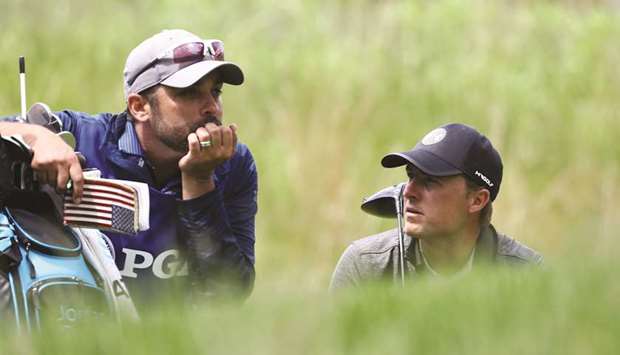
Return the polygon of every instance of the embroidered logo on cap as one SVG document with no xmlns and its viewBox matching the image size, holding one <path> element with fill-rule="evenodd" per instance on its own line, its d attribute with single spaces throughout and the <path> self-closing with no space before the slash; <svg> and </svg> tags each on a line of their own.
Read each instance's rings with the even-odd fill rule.
<svg viewBox="0 0 620 355">
<path fill-rule="evenodd" d="M 489 187 L 493 187 L 494 185 L 489 178 L 484 175 L 477 170 L 476 169 L 475 175 L 481 178 Z"/>
<path fill-rule="evenodd" d="M 422 140 L 421 143 L 424 145 L 430 145 L 435 144 L 441 141 L 445 138 L 447 131 L 443 128 L 437 128 L 428 133 Z"/>
</svg>

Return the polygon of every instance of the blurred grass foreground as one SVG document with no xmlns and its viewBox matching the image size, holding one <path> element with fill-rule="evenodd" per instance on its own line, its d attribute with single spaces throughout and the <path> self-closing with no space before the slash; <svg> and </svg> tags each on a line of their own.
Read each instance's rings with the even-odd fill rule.
<svg viewBox="0 0 620 355">
<path fill-rule="evenodd" d="M 80 329 L 62 329 L 51 327 L 32 337 L 16 336 L 13 329 L 3 327 L 0 345 L 2 354 L 266 354 L 484 354 L 618 354 L 620 284 L 612 281 L 620 263 L 588 263 L 549 270 L 514 273 L 488 270 L 449 282 L 426 281 L 404 288 L 378 283 L 330 297 L 314 292 L 298 291 L 291 289 L 273 291 L 270 297 L 255 298 L 242 306 L 225 304 L 182 310 L 163 307 L 146 314 L 139 325 L 120 326 L 110 322 L 83 325 Z"/>
<path fill-rule="evenodd" d="M 56 110 L 70 108 L 91 113 L 123 110 L 122 71 L 127 53 L 140 41 L 161 29 L 179 27 L 226 42 L 227 59 L 240 63 L 248 79 L 242 87 L 225 87 L 225 120 L 239 124 L 241 139 L 251 147 L 259 166 L 260 184 L 257 224 L 257 279 L 254 294 L 242 307 L 225 305 L 186 310 L 154 309 L 140 326 L 120 328 L 106 322 L 67 333 L 52 329 L 45 336 L 17 337 L 11 329 L 0 325 L 0 354 L 57 353 L 229 353 L 233 354 L 450 353 L 612 354 L 620 352 L 620 289 L 616 281 L 619 268 L 620 182 L 620 18 L 615 1 L 267 1 L 228 1 L 212 5 L 188 0 L 137 1 L 7 0 L 0 3 L 0 74 L 0 114 L 19 112 L 17 56 L 26 55 L 28 73 L 28 102 L 44 101 Z M 363 196 L 405 179 L 404 171 L 380 169 L 379 160 L 387 152 L 408 149 L 430 129 L 453 120 L 473 125 L 489 136 L 503 156 L 505 174 L 493 217 L 498 229 L 545 254 L 546 269 L 516 275 L 492 270 L 451 283 L 424 283 L 401 290 L 381 284 L 331 297 L 325 292 L 331 272 L 342 250 L 353 240 L 393 227 L 393 222 L 364 215 L 358 207 Z"/>
</svg>

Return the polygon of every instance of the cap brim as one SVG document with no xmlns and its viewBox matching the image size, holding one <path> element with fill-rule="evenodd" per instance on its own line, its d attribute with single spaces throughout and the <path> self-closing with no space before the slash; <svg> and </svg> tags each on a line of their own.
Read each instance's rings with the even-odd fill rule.
<svg viewBox="0 0 620 355">
<path fill-rule="evenodd" d="M 217 69 L 220 74 L 221 80 L 225 83 L 233 85 L 238 85 L 242 84 L 244 80 L 244 76 L 239 66 L 231 62 L 217 61 L 202 61 L 182 69 L 173 74 L 160 83 L 164 85 L 177 88 L 184 88 L 192 85 L 208 74 Z"/>
<path fill-rule="evenodd" d="M 408 164 L 412 164 L 426 174 L 433 176 L 448 176 L 462 174 L 463 172 L 435 155 L 427 151 L 419 149 L 414 149 L 414 150 L 406 152 L 388 154 L 382 158 L 381 163 L 385 168 L 392 168 L 402 166 Z"/>
</svg>

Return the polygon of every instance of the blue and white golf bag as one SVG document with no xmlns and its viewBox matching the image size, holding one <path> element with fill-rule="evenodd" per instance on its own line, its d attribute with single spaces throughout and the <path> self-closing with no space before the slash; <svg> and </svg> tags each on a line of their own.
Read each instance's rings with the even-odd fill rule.
<svg viewBox="0 0 620 355">
<path fill-rule="evenodd" d="M 10 294 L 10 310 L 19 328 L 31 329 L 40 327 L 43 322 L 56 321 L 63 327 L 70 327 L 81 320 L 102 318 L 110 314 L 106 295 L 99 276 L 88 264 L 82 254 L 82 245 L 79 238 L 67 227 L 62 227 L 26 210 L 4 208 L 0 213 L 0 261 Z"/>
<path fill-rule="evenodd" d="M 63 226 L 51 193 L 34 187 L 29 170 L 29 160 L 19 155 L 24 153 L 23 147 L 19 147 L 20 143 L 0 137 L 0 176 L 0 218 L 0 318 L 5 325 L 7 319 L 12 319 L 19 329 L 30 331 L 41 329 L 43 325 L 74 327 L 82 321 L 90 321 L 108 317 L 136 319 L 135 309 L 118 271 L 104 235 L 96 230 L 85 230 Z"/>
</svg>

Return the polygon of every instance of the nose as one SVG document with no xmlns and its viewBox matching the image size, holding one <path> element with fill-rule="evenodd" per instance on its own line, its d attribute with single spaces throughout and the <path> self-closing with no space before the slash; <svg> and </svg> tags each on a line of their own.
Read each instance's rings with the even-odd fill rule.
<svg viewBox="0 0 620 355">
<path fill-rule="evenodd" d="M 221 109 L 219 100 L 212 95 L 208 94 L 203 96 L 204 98 L 201 109 L 201 115 L 209 117 L 214 116 L 219 118 L 220 114 L 219 114 Z"/>
<path fill-rule="evenodd" d="M 420 187 L 415 178 L 410 178 L 406 186 L 404 191 L 403 196 L 408 199 L 415 199 L 419 198 L 419 195 Z"/>
</svg>

